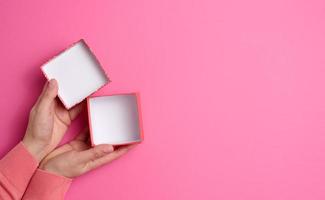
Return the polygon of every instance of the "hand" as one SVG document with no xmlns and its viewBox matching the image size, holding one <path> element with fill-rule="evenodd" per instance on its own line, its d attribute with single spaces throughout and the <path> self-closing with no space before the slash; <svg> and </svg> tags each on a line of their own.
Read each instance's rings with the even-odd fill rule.
<svg viewBox="0 0 325 200">
<path fill-rule="evenodd" d="M 41 94 L 36 103 L 33 107 L 30 113 L 28 126 L 23 141 L 23 143 L 29 151 L 39 162 L 50 152 L 57 146 L 70 125 L 72 120 L 75 119 L 82 109 L 82 105 L 80 104 L 69 110 L 65 109 L 63 105 L 59 101 L 57 97 L 58 91 L 58 86 L 56 80 L 51 80 L 46 83 Z"/>
<path fill-rule="evenodd" d="M 92 148 L 89 143 L 89 135 L 88 130 L 85 130 L 69 143 L 62 146 L 56 149 L 44 158 L 41 163 L 40 168 L 46 171 L 52 172 L 52 173 L 67 177 L 72 178 L 79 176 L 91 170 L 108 163 L 118 158 L 126 153 L 136 145 L 127 145 L 114 149 L 115 148 L 111 145 L 106 144 L 98 145 Z"/>
</svg>

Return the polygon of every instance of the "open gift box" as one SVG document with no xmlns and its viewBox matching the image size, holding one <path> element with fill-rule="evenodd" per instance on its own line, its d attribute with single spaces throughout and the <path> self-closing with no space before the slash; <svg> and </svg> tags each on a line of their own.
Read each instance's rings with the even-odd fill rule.
<svg viewBox="0 0 325 200">
<path fill-rule="evenodd" d="M 90 95 L 98 90 L 109 82 L 109 79 L 98 61 L 95 56 L 91 51 L 89 47 L 84 40 L 80 40 L 64 51 L 58 55 L 51 59 L 41 67 L 44 74 L 48 80 L 52 79 L 56 79 L 58 83 L 59 88 L 58 92 L 58 96 L 63 104 L 68 109 L 81 102 Z"/>
<path fill-rule="evenodd" d="M 88 115 L 91 139 L 92 145 L 107 144 L 118 145 L 122 145 L 141 142 L 143 139 L 143 133 L 141 113 L 139 93 L 132 93 L 130 94 L 125 94 L 106 96 L 91 97 L 87 98 Z"/>
<path fill-rule="evenodd" d="M 89 97 L 92 94 L 108 83 L 109 79 L 98 61 L 84 40 L 80 40 L 55 57 L 50 60 L 41 67 L 44 74 L 48 80 L 56 79 L 58 83 L 58 96 L 66 108 L 69 109 L 87 98 L 87 103 L 91 141 L 92 145 L 104 144 L 121 145 L 142 142 L 143 135 L 139 94 L 135 93 L 105 96 Z"/>
</svg>

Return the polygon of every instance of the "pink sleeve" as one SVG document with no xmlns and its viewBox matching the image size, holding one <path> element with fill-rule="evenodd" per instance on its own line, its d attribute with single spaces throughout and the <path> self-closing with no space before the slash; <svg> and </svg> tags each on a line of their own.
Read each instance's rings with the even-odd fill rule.
<svg viewBox="0 0 325 200">
<path fill-rule="evenodd" d="M 17 146 L 12 149 L 4 158 L 0 160 L 0 200 L 12 200 L 21 199 L 32 176 L 38 165 L 38 161 L 31 155 L 25 147 L 21 141 Z"/>
<path fill-rule="evenodd" d="M 50 200 L 63 200 L 65 195 L 65 194 L 69 188 L 72 181 L 73 180 L 62 176 L 59 176 L 43 170 L 37 169 L 33 177 L 32 178 L 30 183 L 23 198 L 23 200 L 45 200 L 43 199 Z"/>
</svg>

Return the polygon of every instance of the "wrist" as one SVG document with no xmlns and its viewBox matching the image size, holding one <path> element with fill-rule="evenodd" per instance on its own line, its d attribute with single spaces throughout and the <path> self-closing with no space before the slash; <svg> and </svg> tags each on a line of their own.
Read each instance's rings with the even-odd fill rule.
<svg viewBox="0 0 325 200">
<path fill-rule="evenodd" d="M 30 138 L 24 138 L 22 141 L 22 142 L 26 148 L 33 157 L 39 162 L 47 155 L 47 145 L 45 144 L 40 143 L 29 139 Z"/>
</svg>

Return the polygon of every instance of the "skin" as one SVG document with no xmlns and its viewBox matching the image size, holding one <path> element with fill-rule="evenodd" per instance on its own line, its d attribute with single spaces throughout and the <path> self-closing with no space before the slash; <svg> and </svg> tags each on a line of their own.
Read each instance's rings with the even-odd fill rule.
<svg viewBox="0 0 325 200">
<path fill-rule="evenodd" d="M 128 145 L 115 148 L 111 145 L 105 144 L 92 147 L 89 144 L 89 134 L 87 130 L 84 131 L 72 141 L 56 149 L 55 149 L 61 140 L 71 123 L 78 115 L 82 110 L 84 103 L 79 104 L 69 110 L 66 109 L 57 98 L 58 90 L 58 85 L 55 80 L 51 80 L 46 83 L 40 96 L 30 112 L 28 127 L 22 142 L 30 153 L 41 163 L 40 168 L 47 171 L 70 178 L 76 177 L 96 168 L 112 161 L 123 155 L 135 145 Z"/>
<path fill-rule="evenodd" d="M 136 145 L 131 145 L 116 147 L 114 150 L 114 147 L 110 145 L 98 145 L 92 149 L 89 141 L 89 134 L 88 130 L 85 130 L 80 134 L 72 141 L 58 148 L 49 154 L 42 162 L 40 166 L 41 169 L 70 178 L 74 178 L 103 165 L 109 163 L 125 154 Z"/>
<path fill-rule="evenodd" d="M 57 82 L 55 80 L 51 80 L 45 84 L 42 92 L 37 101 L 31 110 L 29 118 L 28 126 L 24 137 L 23 142 L 28 150 L 32 153 L 37 160 L 40 161 L 58 145 L 71 123 L 73 119 L 75 119 L 81 111 L 83 106 L 80 104 L 69 110 L 65 109 L 63 105 L 59 101 L 57 98 L 58 88 Z"/>
</svg>

